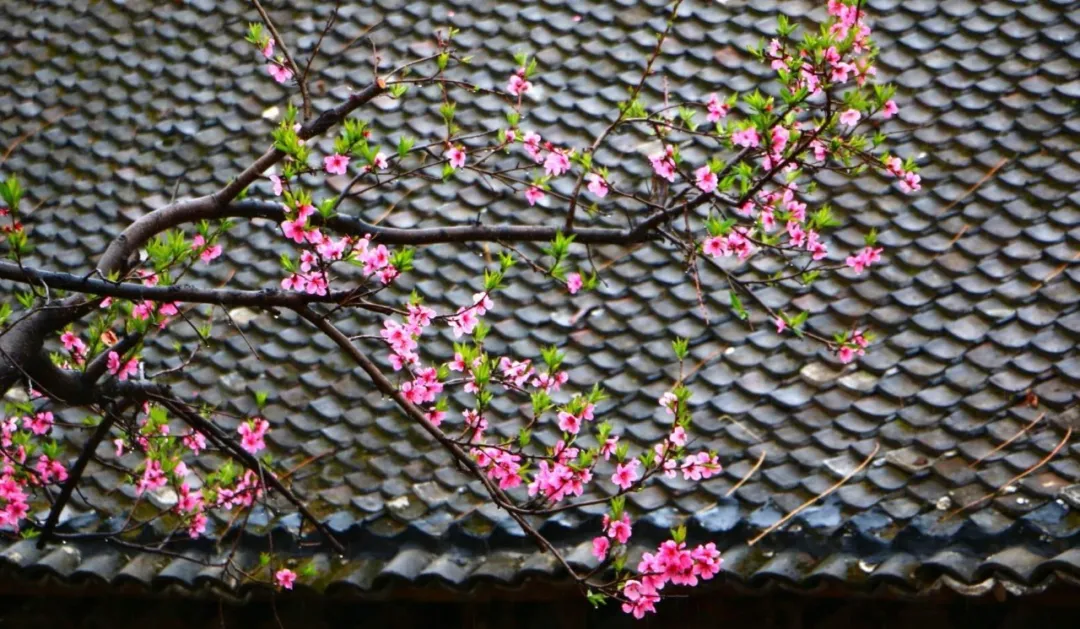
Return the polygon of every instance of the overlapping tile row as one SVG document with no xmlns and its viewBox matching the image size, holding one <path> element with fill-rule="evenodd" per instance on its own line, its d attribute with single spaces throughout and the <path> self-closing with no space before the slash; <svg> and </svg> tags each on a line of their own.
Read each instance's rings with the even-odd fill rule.
<svg viewBox="0 0 1080 629">
<path fill-rule="evenodd" d="M 820 175 L 816 202 L 828 199 L 846 218 L 831 255 L 839 260 L 876 227 L 889 262 L 858 278 L 844 271 L 807 289 L 784 283 L 758 292 L 770 306 L 811 311 L 810 328 L 825 335 L 852 325 L 869 326 L 881 339 L 857 365 L 845 366 L 815 346 L 776 334 L 759 314 L 748 325 L 729 316 L 723 276 L 708 265 L 700 268 L 706 314 L 675 253 L 659 245 L 596 248 L 606 279 L 595 294 L 570 301 L 539 276 L 525 273 L 497 298 L 491 350 L 528 358 L 543 344 L 565 344 L 573 383 L 603 382 L 612 397 L 600 410 L 619 421 L 629 439 L 645 447 L 665 433 L 669 419 L 655 402 L 677 376 L 668 344 L 675 335 L 691 338 L 695 430 L 727 466 L 722 477 L 700 484 L 664 478 L 629 500 L 650 536 L 690 518 L 695 535 L 736 546 L 849 475 L 878 447 L 872 463 L 765 543 L 776 553 L 792 547 L 820 559 L 834 552 L 861 558 L 908 556 L 926 565 L 957 543 L 983 557 L 1017 548 L 1050 562 L 1076 542 L 1080 450 L 1070 442 L 1036 471 L 1019 478 L 1056 448 L 1077 416 L 1080 322 L 1080 115 L 1080 11 L 1067 2 L 876 1 L 868 3 L 881 49 L 880 73 L 897 84 L 901 115 L 883 127 L 901 155 L 915 155 L 923 168 L 924 192 L 906 197 L 884 179 Z M 178 6 L 50 1 L 48 11 L 24 3 L 0 2 L 0 14 L 13 35 L 0 44 L 0 72 L 11 80 L 0 98 L 0 137 L 14 138 L 51 119 L 57 122 L 23 142 L 3 168 L 22 173 L 39 208 L 32 219 L 39 260 L 81 271 L 130 220 L 171 200 L 213 190 L 260 152 L 284 99 L 241 36 L 254 16 L 243 2 L 194 2 Z M 267 390 L 272 447 L 292 466 L 321 457 L 296 475 L 295 487 L 361 548 L 382 538 L 471 549 L 521 546 L 521 535 L 417 428 L 403 422 L 331 346 L 292 317 L 241 310 L 215 316 L 218 344 L 199 354 L 176 389 L 237 414 L 253 412 L 252 391 Z M 663 20 L 663 2 L 382 2 L 347 7 L 321 49 L 342 61 L 315 63 L 315 106 L 327 106 L 370 78 L 370 43 L 342 49 L 368 28 L 386 69 L 430 50 L 430 33 L 449 24 L 461 29 L 457 46 L 474 54 L 471 79 L 498 88 L 513 69 L 512 52 L 525 49 L 539 58 L 538 101 L 525 124 L 560 144 L 585 147 L 635 82 Z M 777 10 L 820 18 L 824 11 L 814 2 L 715 3 L 688 1 L 664 56 L 668 78 L 646 80 L 648 99 L 700 97 L 754 87 L 770 74 L 741 51 L 773 30 Z M 530 208 L 517 196 L 463 175 L 460 184 L 386 189 L 347 209 L 394 226 L 559 221 L 562 210 L 551 204 Z M 414 290 L 442 309 L 467 301 L 487 260 L 484 250 L 441 245 L 424 250 L 398 293 Z M 200 281 L 254 288 L 278 282 L 281 241 L 270 224 L 239 224 L 221 263 L 194 269 Z M 362 114 L 388 150 L 402 133 L 437 140 L 437 95 L 426 91 L 397 102 L 381 98 Z M 304 58 L 314 46 L 330 7 L 269 3 L 295 52 Z M 648 172 L 646 135 L 626 131 L 597 157 L 619 182 L 643 181 Z M 595 534 L 599 507 L 556 517 L 544 530 L 571 543 Z M 502 119 L 502 104 L 483 96 L 457 114 L 463 128 L 496 128 Z M 98 468 L 85 490 L 92 503 L 122 507 L 117 474 Z M 492 424 L 502 434 L 516 433 L 517 401 L 499 400 Z M 151 360 L 173 354 L 173 342 L 193 343 L 193 332 L 180 327 L 151 347 Z M 72 510 L 72 530 L 98 527 L 81 501 Z M 429 345 L 433 358 L 449 358 L 452 338 L 445 331 Z M 357 316 L 340 322 L 346 333 L 357 334 L 377 321 Z M 262 532 L 294 521 L 265 515 L 251 524 Z M 775 270 L 762 258 L 741 270 L 761 279 Z M 708 156 L 708 145 L 688 142 L 682 152 L 696 162 Z M 624 225 L 623 212 L 613 206 L 595 224 Z M 765 453 L 761 467 L 729 498 L 727 494 Z"/>
<path fill-rule="evenodd" d="M 1003 588 L 1017 596 L 1077 585 L 1080 574 L 1080 553 L 1074 549 L 1055 555 L 1038 554 L 1023 546 L 1011 546 L 984 557 L 975 557 L 962 546 L 950 546 L 922 559 L 905 552 L 894 552 L 882 560 L 869 561 L 851 552 L 833 552 L 821 559 L 804 550 L 790 549 L 772 552 L 739 545 L 728 550 L 724 572 L 703 588 L 736 591 L 784 590 L 810 593 L 840 586 L 853 592 L 894 597 L 913 597 L 957 593 L 981 597 Z M 342 557 L 319 553 L 297 557 L 289 566 L 314 565 L 320 574 L 315 580 L 298 580 L 295 590 L 298 595 L 323 594 L 337 598 L 373 597 L 390 598 L 416 587 L 463 592 L 486 588 L 487 597 L 537 596 L 524 590 L 530 581 L 537 580 L 573 587 L 563 568 L 551 554 L 531 549 L 499 549 L 477 555 L 445 548 L 436 551 L 408 546 L 392 548 L 382 554 L 368 553 Z M 235 571 L 222 568 L 229 552 L 189 550 L 176 557 L 157 557 L 144 553 L 130 554 L 106 545 L 87 544 L 51 546 L 39 551 L 31 540 L 11 545 L 0 554 L 0 580 L 42 581 L 79 588 L 112 585 L 129 594 L 159 592 L 191 596 L 267 596 L 270 592 L 267 586 L 239 580 Z M 588 542 L 559 547 L 575 570 L 586 570 L 595 564 Z M 231 557 L 235 566 L 250 573 L 259 572 L 258 554 L 244 548 Z"/>
</svg>

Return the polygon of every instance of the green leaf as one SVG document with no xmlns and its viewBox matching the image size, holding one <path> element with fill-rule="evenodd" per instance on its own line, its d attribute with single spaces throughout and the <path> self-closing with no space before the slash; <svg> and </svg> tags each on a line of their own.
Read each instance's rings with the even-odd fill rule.
<svg viewBox="0 0 1080 629">
<path fill-rule="evenodd" d="M 672 342 L 672 347 L 675 355 L 679 361 L 683 361 L 688 354 L 688 346 L 689 340 L 686 338 L 678 338 Z"/>
<path fill-rule="evenodd" d="M 11 175 L 6 181 L 0 183 L 0 198 L 2 198 L 9 209 L 13 212 L 17 212 L 21 199 L 23 195 L 23 191 L 19 182 L 15 175 Z"/>
<path fill-rule="evenodd" d="M 401 158 L 403 161 L 406 157 L 409 151 L 415 145 L 415 139 L 407 136 L 400 136 L 397 149 L 400 160 Z"/>
<path fill-rule="evenodd" d="M 730 290 L 729 293 L 729 298 L 731 303 L 731 307 L 736 316 L 741 320 L 746 320 L 749 315 L 742 303 L 740 298 L 734 290 Z"/>
</svg>

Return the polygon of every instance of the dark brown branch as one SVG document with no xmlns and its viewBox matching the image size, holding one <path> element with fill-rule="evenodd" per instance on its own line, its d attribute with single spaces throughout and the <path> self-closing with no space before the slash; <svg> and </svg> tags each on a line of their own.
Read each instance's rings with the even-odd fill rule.
<svg viewBox="0 0 1080 629">
<path fill-rule="evenodd" d="M 37 542 L 37 549 L 44 548 L 45 544 L 51 539 L 53 531 L 59 519 L 62 510 L 69 500 L 87 465 L 100 443 L 105 439 L 117 417 L 115 409 L 107 407 L 103 418 L 84 445 L 75 463 L 69 471 L 67 479 L 61 489 L 59 496 L 52 506 Z"/>
<path fill-rule="evenodd" d="M 53 289 L 59 289 L 94 295 L 115 297 L 134 301 L 177 302 L 235 306 L 291 308 L 314 302 L 325 303 L 345 303 L 358 295 L 356 290 L 333 291 L 323 295 L 317 295 L 273 289 L 253 291 L 246 290 L 199 288 L 191 285 L 149 286 L 137 283 L 110 281 L 16 265 L 8 262 L 0 262 L 0 278 L 19 282 L 44 284 Z M 92 370 L 88 367 L 87 374 Z"/>
</svg>

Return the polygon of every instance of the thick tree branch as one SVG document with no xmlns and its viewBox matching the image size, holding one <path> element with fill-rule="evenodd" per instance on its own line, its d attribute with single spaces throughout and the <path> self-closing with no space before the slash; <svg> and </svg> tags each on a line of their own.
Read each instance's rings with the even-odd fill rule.
<svg viewBox="0 0 1080 629">
<path fill-rule="evenodd" d="M 344 304 L 357 297 L 358 290 L 346 290 L 329 292 L 325 295 L 317 295 L 273 289 L 251 290 L 201 288 L 190 285 L 149 286 L 131 282 L 116 282 L 66 273 L 49 271 L 0 261 L 0 278 L 25 283 L 44 284 L 53 289 L 59 289 L 93 295 L 115 297 L 134 301 L 177 302 L 234 306 L 291 308 L 314 302 Z"/>
<path fill-rule="evenodd" d="M 198 198 L 171 203 L 137 219 L 111 242 L 97 264 L 96 271 L 102 278 L 123 271 L 130 257 L 154 236 L 172 227 L 194 221 L 213 218 L 269 168 L 283 159 L 286 154 L 272 147 L 220 191 Z M 88 306 L 83 296 L 74 296 L 64 301 L 61 307 L 41 311 L 18 322 L 0 338 L 0 392 L 6 391 L 25 375 L 25 366 L 41 350 L 46 337 L 83 314 Z M 340 122 L 352 111 L 369 102 L 385 90 L 385 82 L 376 76 L 374 83 L 355 93 L 337 106 L 324 112 L 304 125 L 297 135 L 305 139 L 319 135 Z"/>
</svg>

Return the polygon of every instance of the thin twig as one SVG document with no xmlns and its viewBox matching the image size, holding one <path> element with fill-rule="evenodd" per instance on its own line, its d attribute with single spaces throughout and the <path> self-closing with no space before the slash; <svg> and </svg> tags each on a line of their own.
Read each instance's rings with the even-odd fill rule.
<svg viewBox="0 0 1080 629">
<path fill-rule="evenodd" d="M 267 26 L 281 50 L 288 64 L 295 76 L 302 96 L 304 116 L 305 121 L 311 118 L 311 104 L 306 83 L 306 74 L 302 74 L 300 69 L 294 60 L 284 40 L 278 32 L 274 24 L 267 13 L 258 0 L 251 0 L 253 5 L 256 9 Z"/>
<path fill-rule="evenodd" d="M 801 505 L 777 522 L 763 531 L 748 542 L 748 546 L 753 546 L 765 536 L 785 524 L 801 512 L 819 500 L 831 494 L 842 486 L 856 474 L 868 466 L 880 449 L 880 444 L 876 442 L 874 448 L 868 457 L 857 467 L 846 475 L 839 481 L 824 492 L 817 495 Z"/>
<path fill-rule="evenodd" d="M 1044 412 L 1040 414 L 1026 426 L 1021 429 L 1015 434 L 1004 442 L 987 453 L 977 459 L 969 465 L 969 468 L 974 468 L 986 459 L 1008 446 L 1020 437 L 1026 433 L 1040 421 L 1044 417 L 1046 413 Z"/>
<path fill-rule="evenodd" d="M 947 520 L 969 509 L 992 499 L 998 495 L 1001 491 L 1026 477 L 1040 468 L 1050 461 L 1067 443 L 1071 436 L 1073 429 L 1069 426 L 1062 441 L 1045 457 L 1036 464 L 1003 484 L 1001 487 L 977 500 L 961 507 L 948 514 L 944 519 Z"/>
<path fill-rule="evenodd" d="M 766 457 L 767 451 L 763 449 L 756 464 L 752 467 L 746 475 L 725 494 L 725 497 L 729 497 L 751 478 L 763 463 Z"/>
</svg>

